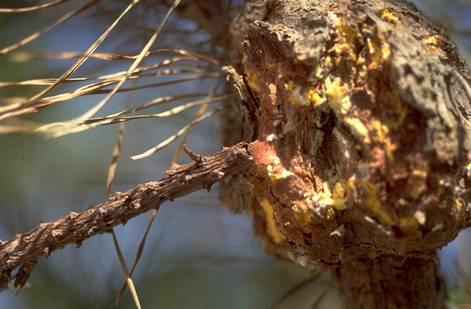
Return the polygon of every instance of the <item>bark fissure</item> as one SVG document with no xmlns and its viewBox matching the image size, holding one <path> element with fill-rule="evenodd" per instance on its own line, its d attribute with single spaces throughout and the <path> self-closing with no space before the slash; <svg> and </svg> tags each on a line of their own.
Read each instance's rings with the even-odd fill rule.
<svg viewBox="0 0 471 309">
<path fill-rule="evenodd" d="M 228 65 L 224 68 L 239 97 L 226 100 L 223 116 L 224 143 L 229 146 L 242 141 L 250 143 L 231 147 L 212 157 L 204 158 L 187 150 L 194 163 L 172 169 L 164 179 L 144 184 L 79 213 L 72 213 L 59 220 L 43 223 L 31 231 L 0 244 L 0 288 L 5 288 L 17 268 L 15 287 L 23 286 L 39 258 L 67 244 L 80 242 L 96 234 L 108 232 L 112 227 L 174 198 L 209 186 L 224 178 L 222 196 L 234 212 L 246 211 L 252 215 L 256 232 L 261 238 L 268 252 L 311 269 L 319 266 L 334 272 L 345 291 L 347 306 L 359 308 L 440 308 L 443 303 L 444 288 L 439 273 L 436 249 L 445 245 L 471 223 L 471 72 L 444 31 L 422 16 L 413 5 L 401 0 L 248 0 L 240 13 L 228 26 L 234 12 L 223 14 L 225 6 L 218 0 L 192 0 L 179 7 L 180 14 L 195 21 L 212 36 L 215 45 L 223 47 Z"/>
<path fill-rule="evenodd" d="M 471 72 L 444 32 L 426 19 L 411 4 L 398 0 L 287 0 L 279 1 L 256 0 L 247 2 L 245 10 L 233 24 L 233 62 L 239 74 L 245 76 L 248 89 L 258 103 L 255 123 L 248 123 L 246 111 L 227 105 L 227 114 L 240 112 L 238 124 L 252 126 L 239 131 L 253 133 L 240 138 L 251 139 L 250 149 L 255 161 L 255 172 L 244 182 L 229 183 L 247 198 L 232 200 L 231 208 L 245 209 L 253 215 L 257 232 L 263 240 L 267 251 L 309 268 L 322 267 L 336 272 L 346 292 L 348 306 L 366 308 L 400 308 L 409 305 L 419 308 L 441 307 L 443 300 L 443 288 L 436 263 L 435 250 L 445 245 L 470 223 L 471 126 L 469 119 Z"/>
</svg>

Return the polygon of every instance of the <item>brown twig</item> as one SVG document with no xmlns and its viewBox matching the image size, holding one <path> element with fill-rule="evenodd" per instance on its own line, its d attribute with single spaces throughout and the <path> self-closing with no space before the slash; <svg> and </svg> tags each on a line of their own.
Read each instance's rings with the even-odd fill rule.
<svg viewBox="0 0 471 309">
<path fill-rule="evenodd" d="M 247 148 L 247 144 L 242 143 L 224 149 L 213 156 L 205 157 L 204 162 L 193 162 L 189 164 L 174 167 L 166 171 L 167 175 L 159 180 L 141 184 L 124 193 L 117 193 L 106 201 L 92 206 L 80 213 L 71 212 L 61 219 L 40 224 L 30 231 L 0 244 L 0 290 L 6 288 L 12 277 L 12 271 L 19 268 L 14 284 L 16 288 L 21 288 L 27 280 L 38 258 L 42 256 L 48 256 L 53 251 L 71 243 L 79 244 L 83 241 L 98 234 L 110 232 L 113 227 L 120 224 L 125 224 L 128 220 L 152 209 L 158 209 L 162 203 L 201 189 L 208 189 L 215 183 L 227 176 L 245 171 L 252 163 L 252 158 Z"/>
</svg>

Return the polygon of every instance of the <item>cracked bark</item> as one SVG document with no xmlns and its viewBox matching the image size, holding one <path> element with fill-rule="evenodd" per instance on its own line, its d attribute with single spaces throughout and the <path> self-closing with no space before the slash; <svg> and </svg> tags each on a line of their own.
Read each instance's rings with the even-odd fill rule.
<svg viewBox="0 0 471 309">
<path fill-rule="evenodd" d="M 14 285 L 17 289 L 23 286 L 40 257 L 47 257 L 54 251 L 70 244 L 80 245 L 83 241 L 98 234 L 110 232 L 113 226 L 124 224 L 129 220 L 151 209 L 158 209 L 162 203 L 172 200 L 198 190 L 205 189 L 209 190 L 212 185 L 223 178 L 236 173 L 242 173 L 250 167 L 252 160 L 245 143 L 241 143 L 225 149 L 210 157 L 197 156 L 195 162 L 185 165 L 176 166 L 166 171 L 167 176 L 157 180 L 141 184 L 126 192 L 116 194 L 104 202 L 90 207 L 79 213 L 71 212 L 64 217 L 53 221 L 42 223 L 27 233 L 19 234 L 11 240 L 0 242 L 0 289 L 5 289 L 11 280 L 13 270 L 18 269 Z"/>
<path fill-rule="evenodd" d="M 342 1 L 318 0 L 247 1 L 244 11 L 232 24 L 234 67 L 246 83 L 249 100 L 243 104 L 226 103 L 226 145 L 241 140 L 251 141 L 250 147 L 255 163 L 254 173 L 227 179 L 223 196 L 234 210 L 251 212 L 256 230 L 268 252 L 307 267 L 329 269 L 336 273 L 345 293 L 347 306 L 357 308 L 439 308 L 443 306 L 444 288 L 439 275 L 436 250 L 449 242 L 471 222 L 470 187 L 471 165 L 471 102 L 470 71 L 442 29 L 427 20 L 411 4 L 397 0 Z M 234 122 L 240 130 L 234 135 Z"/>
<path fill-rule="evenodd" d="M 235 175 L 224 180 L 222 197 L 234 211 L 245 211 L 252 214 L 256 231 L 268 252 L 310 268 L 322 267 L 336 273 L 345 292 L 347 306 L 366 308 L 440 308 L 443 304 L 443 286 L 438 271 L 436 250 L 450 241 L 471 222 L 471 151 L 470 71 L 442 30 L 424 18 L 413 6 L 398 0 L 248 0 L 243 11 L 232 22 L 230 33 L 219 40 L 226 27 L 215 27 L 222 2 L 192 0 L 180 9 L 181 14 L 198 22 L 224 47 L 235 70 L 232 77 L 242 101 L 226 101 L 223 123 L 225 145 L 233 145 L 241 141 L 250 142 L 250 153 L 254 158 L 253 165 L 245 148 L 232 162 L 223 173 Z M 162 180 L 170 186 L 164 190 L 160 181 L 142 185 L 80 214 L 72 214 L 59 220 L 43 224 L 29 232 L 0 245 L 0 287 L 5 287 L 14 269 L 19 267 L 16 286 L 24 284 L 38 258 L 69 243 L 79 242 L 98 233 L 108 232 L 109 228 L 176 196 L 204 187 L 203 178 L 184 179 L 195 171 L 204 169 L 204 165 L 192 164 Z M 211 183 L 224 177 L 219 172 L 199 175 Z M 168 189 L 174 195 L 158 195 Z"/>
</svg>

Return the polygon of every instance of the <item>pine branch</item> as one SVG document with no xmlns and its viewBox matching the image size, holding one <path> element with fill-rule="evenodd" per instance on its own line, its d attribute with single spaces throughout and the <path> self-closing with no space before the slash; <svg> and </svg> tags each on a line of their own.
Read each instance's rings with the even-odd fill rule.
<svg viewBox="0 0 471 309">
<path fill-rule="evenodd" d="M 72 212 L 60 219 L 40 224 L 30 231 L 0 244 L 0 290 L 7 287 L 12 278 L 12 272 L 18 268 L 15 278 L 14 286 L 18 289 L 24 285 L 41 255 L 47 257 L 55 250 L 72 243 L 80 245 L 82 241 L 102 233 L 110 232 L 112 228 L 152 209 L 158 209 L 162 203 L 187 194 L 203 189 L 210 189 L 212 185 L 227 176 L 243 172 L 252 164 L 252 158 L 245 143 L 241 143 L 224 149 L 213 156 L 207 157 L 199 156 L 197 160 L 189 164 L 176 166 L 166 171 L 167 176 L 157 180 L 141 184 L 123 194 L 119 192 L 104 202 L 92 206 L 80 213 Z"/>
</svg>

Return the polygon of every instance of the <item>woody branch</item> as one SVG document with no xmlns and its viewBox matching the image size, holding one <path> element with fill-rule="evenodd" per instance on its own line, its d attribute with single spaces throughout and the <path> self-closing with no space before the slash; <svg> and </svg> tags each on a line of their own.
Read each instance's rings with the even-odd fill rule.
<svg viewBox="0 0 471 309">
<path fill-rule="evenodd" d="M 151 209 L 158 209 L 162 203 L 187 194 L 203 189 L 209 189 L 215 183 L 227 176 L 242 172 L 253 163 L 246 144 L 242 143 L 226 148 L 213 156 L 207 157 L 199 156 L 197 160 L 189 164 L 173 167 L 166 171 L 166 176 L 158 180 L 144 183 L 123 193 L 118 192 L 113 196 L 102 203 L 94 205 L 79 213 L 71 212 L 62 218 L 53 221 L 42 223 L 27 233 L 21 234 L 7 241 L 0 243 L 0 290 L 7 287 L 12 278 L 12 272 L 17 269 L 14 286 L 19 289 L 25 284 L 32 270 L 41 256 L 49 256 L 52 252 L 69 244 L 79 244 L 83 241 L 98 234 L 110 232 L 112 227 L 125 223 L 129 220 Z"/>
</svg>

